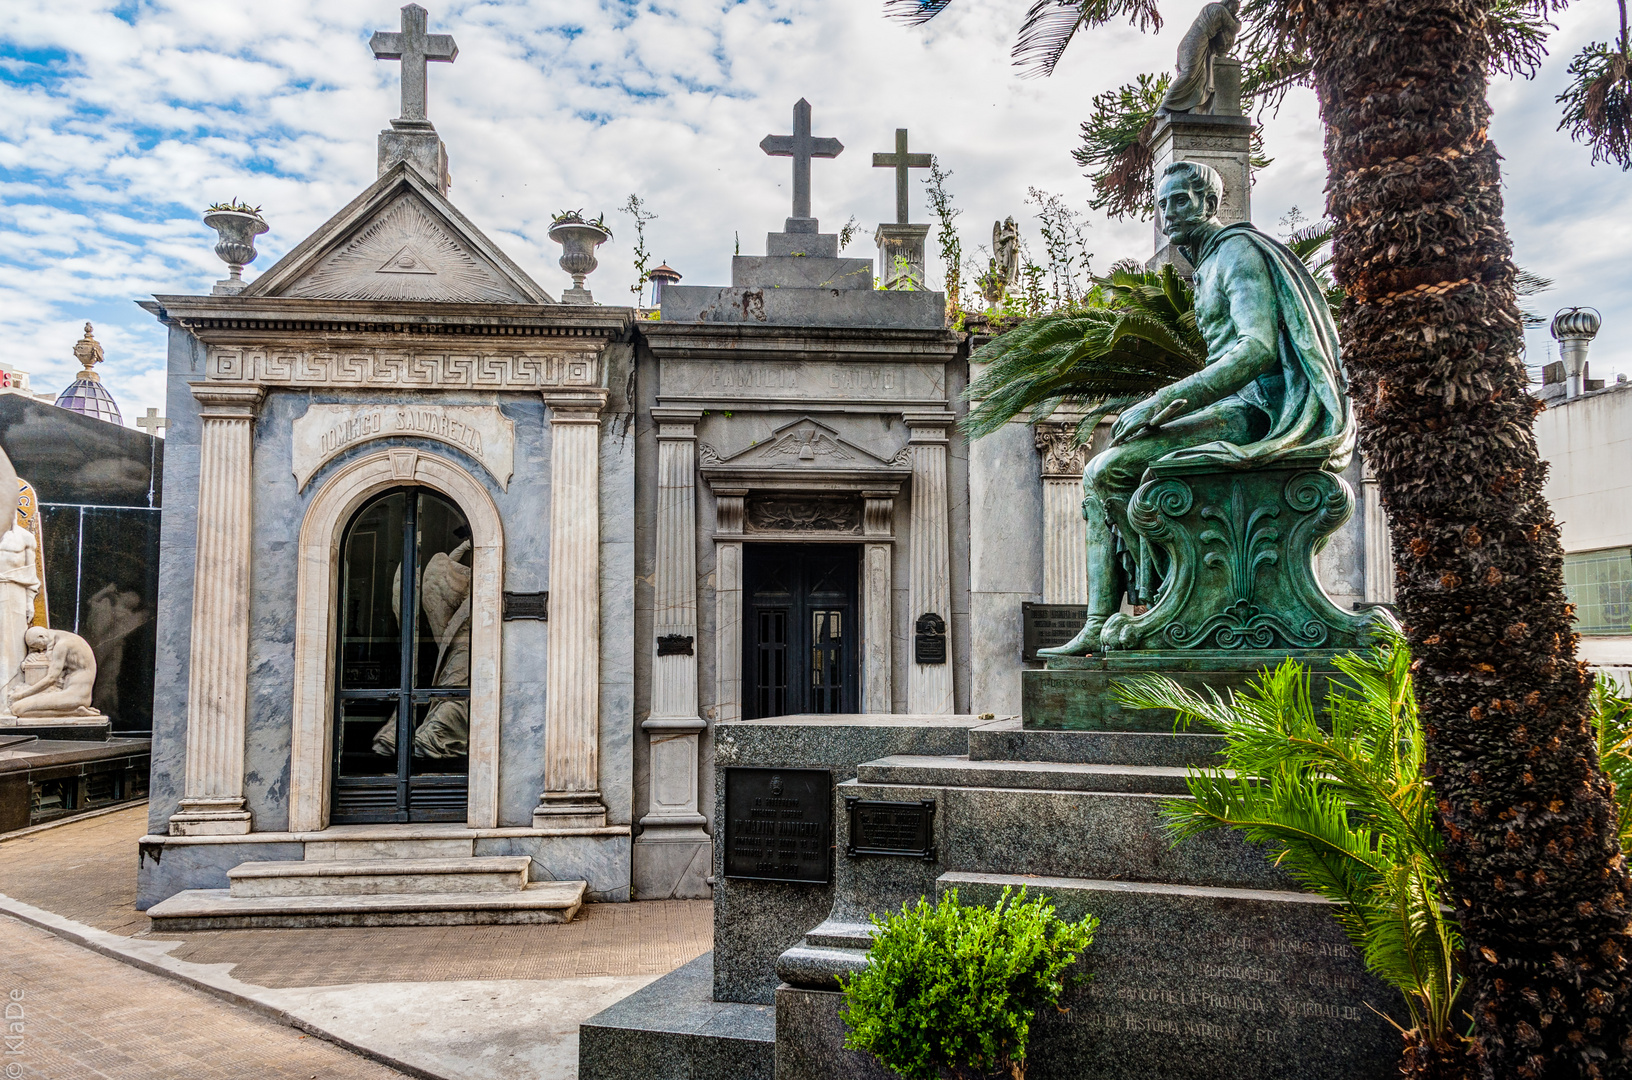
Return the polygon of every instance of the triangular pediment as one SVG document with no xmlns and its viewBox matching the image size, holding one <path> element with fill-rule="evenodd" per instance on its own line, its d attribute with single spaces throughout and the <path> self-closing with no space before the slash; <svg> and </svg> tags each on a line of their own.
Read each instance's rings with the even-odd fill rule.
<svg viewBox="0 0 1632 1080">
<path fill-rule="evenodd" d="M 445 198 L 404 162 L 387 171 L 376 183 L 263 274 L 241 295 L 353 301 L 395 301 L 546 304 L 555 302 Z"/>
<path fill-rule="evenodd" d="M 840 437 L 835 430 L 809 417 L 804 417 L 774 430 L 770 438 L 728 457 L 720 457 L 709 447 L 701 447 L 704 465 L 728 469 L 847 470 L 867 470 L 896 468 L 905 465 L 904 450 L 896 461 L 886 461 Z"/>
</svg>

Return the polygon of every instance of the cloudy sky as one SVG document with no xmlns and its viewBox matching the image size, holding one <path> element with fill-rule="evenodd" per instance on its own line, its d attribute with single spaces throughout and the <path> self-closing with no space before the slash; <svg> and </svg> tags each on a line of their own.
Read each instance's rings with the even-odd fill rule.
<svg viewBox="0 0 1632 1080">
<path fill-rule="evenodd" d="M 545 233 L 553 210 L 605 211 L 617 234 L 588 284 L 603 303 L 626 302 L 633 279 L 630 220 L 616 211 L 635 192 L 659 217 L 647 227 L 648 248 L 695 284 L 728 283 L 732 248 L 755 254 L 789 211 L 788 163 L 757 150 L 764 134 L 787 132 L 799 96 L 813 102 L 816 133 L 844 141 L 844 155 L 814 164 L 813 209 L 830 231 L 854 215 L 866 233 L 894 215 L 891 174 L 870 168 L 871 151 L 892 149 L 894 128 L 910 128 L 913 149 L 934 152 L 947 170 L 966 249 L 988 243 L 993 219 L 1015 215 L 1038 246 L 1028 189 L 1057 193 L 1084 213 L 1096 269 L 1152 250 L 1149 223 L 1109 221 L 1087 210 L 1088 186 L 1069 156 L 1092 95 L 1171 64 L 1173 49 L 1200 0 L 1165 5 L 1168 26 L 1156 36 L 1117 26 L 1081 36 L 1050 80 L 1016 78 L 1006 52 L 1027 0 L 963 0 L 923 29 L 882 19 L 880 0 L 428 0 L 431 30 L 455 35 L 459 60 L 431 66 L 431 116 L 449 149 L 455 202 L 551 293 L 570 284 Z M 163 403 L 164 333 L 134 302 L 152 293 L 202 292 L 225 273 L 198 213 L 210 202 L 236 197 L 261 206 L 271 228 L 247 277 L 269 266 L 374 179 L 376 134 L 398 111 L 398 64 L 373 60 L 366 42 L 374 29 L 396 29 L 399 9 L 389 0 L 291 0 L 251 5 L 199 0 L 6 0 L 0 50 L 0 360 L 32 372 L 37 389 L 60 390 L 77 371 L 70 349 L 89 319 L 108 352 L 101 374 L 130 421 Z M 1550 60 L 1535 81 L 1494 84 L 1495 136 L 1506 158 L 1508 220 L 1520 264 L 1558 282 L 1533 306 L 1596 305 L 1606 324 L 1594 351 L 1593 376 L 1632 371 L 1632 277 L 1622 269 L 1632 230 L 1625 199 L 1632 177 L 1599 165 L 1557 131 L 1557 95 L 1570 56 L 1584 41 L 1613 34 L 1611 5 L 1580 3 L 1559 18 Z M 1261 173 L 1252 196 L 1255 221 L 1273 231 L 1294 205 L 1318 215 L 1324 176 L 1313 94 L 1297 90 L 1277 115 L 1263 118 L 1273 165 Z M 1531 335 L 1532 362 L 1552 345 L 1544 330 Z M 913 194 L 914 220 L 929 220 L 921 188 Z"/>
</svg>

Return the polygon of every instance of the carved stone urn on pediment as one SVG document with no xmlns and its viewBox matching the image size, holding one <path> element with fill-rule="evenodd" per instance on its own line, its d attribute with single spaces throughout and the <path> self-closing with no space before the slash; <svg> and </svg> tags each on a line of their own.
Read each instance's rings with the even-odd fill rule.
<svg viewBox="0 0 1632 1080">
<path fill-rule="evenodd" d="M 584 278 L 598 266 L 595 250 L 612 237 L 612 232 L 598 221 L 587 221 L 573 211 L 555 220 L 548 233 L 551 238 L 563 246 L 564 252 L 559 261 L 559 266 L 573 278 L 573 288 L 562 294 L 562 303 L 592 303 L 591 293 L 584 286 Z"/>
<path fill-rule="evenodd" d="M 213 291 L 218 294 L 235 294 L 247 287 L 241 276 L 244 267 L 255 260 L 258 254 L 255 245 L 255 238 L 269 231 L 269 226 L 258 213 L 227 209 L 217 209 L 205 213 L 202 220 L 216 231 L 219 237 L 213 251 L 229 266 L 229 277 L 216 283 Z"/>
</svg>

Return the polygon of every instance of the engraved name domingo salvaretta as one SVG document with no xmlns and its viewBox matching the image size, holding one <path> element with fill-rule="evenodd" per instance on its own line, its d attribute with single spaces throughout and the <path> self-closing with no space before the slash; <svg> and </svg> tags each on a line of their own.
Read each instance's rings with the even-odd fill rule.
<svg viewBox="0 0 1632 1080">
<path fill-rule="evenodd" d="M 1083 479 L 1089 573 L 1088 617 L 1074 640 L 1042 655 L 1082 656 L 1099 649 L 1136 647 L 1141 637 L 1140 618 L 1118 612 L 1123 592 L 1131 590 L 1129 542 L 1140 534 L 1130 525 L 1130 505 L 1153 469 L 1180 464 L 1244 471 L 1291 465 L 1334 472 L 1346 467 L 1355 445 L 1355 430 L 1341 372 L 1337 331 L 1321 290 L 1292 251 L 1246 222 L 1224 226 L 1216 215 L 1225 192 L 1220 174 L 1205 164 L 1183 161 L 1169 165 L 1159 180 L 1157 196 L 1163 231 L 1194 265 L 1196 324 L 1208 347 L 1204 369 L 1167 386 L 1122 413 L 1112 431 L 1112 446 L 1088 461 Z M 1236 592 L 1250 594 L 1250 582 L 1237 583 Z"/>
</svg>

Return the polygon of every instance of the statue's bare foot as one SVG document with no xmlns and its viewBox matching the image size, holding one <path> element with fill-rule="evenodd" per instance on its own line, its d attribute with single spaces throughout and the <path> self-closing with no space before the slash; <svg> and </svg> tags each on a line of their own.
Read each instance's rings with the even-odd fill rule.
<svg viewBox="0 0 1632 1080">
<path fill-rule="evenodd" d="M 1106 621 L 1104 616 L 1090 615 L 1077 635 L 1069 642 L 1062 646 L 1038 650 L 1038 656 L 1045 657 L 1085 656 L 1097 651 L 1100 646 L 1100 635 Z"/>
</svg>

